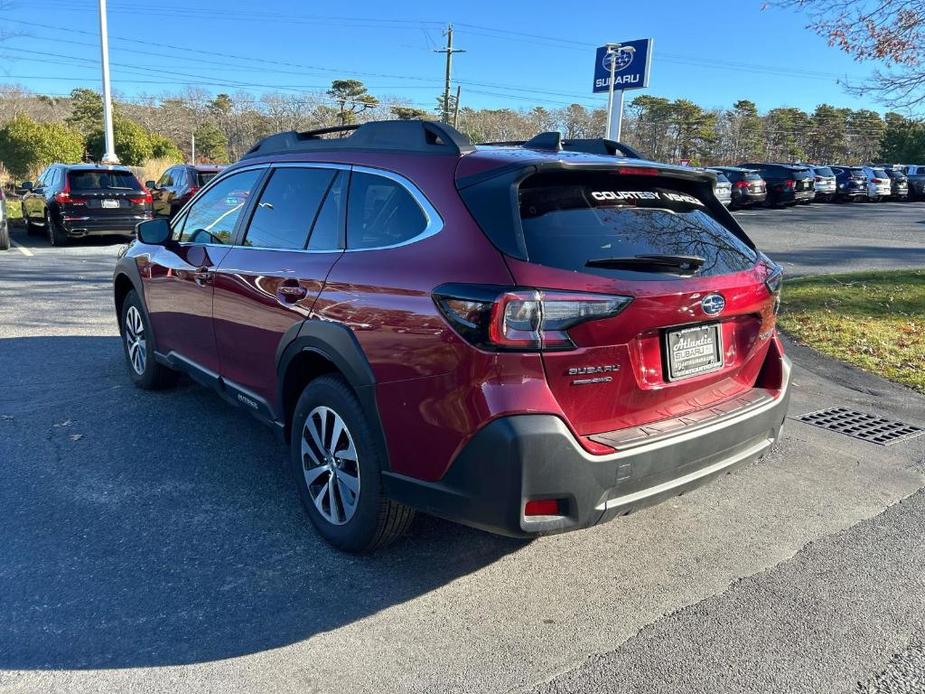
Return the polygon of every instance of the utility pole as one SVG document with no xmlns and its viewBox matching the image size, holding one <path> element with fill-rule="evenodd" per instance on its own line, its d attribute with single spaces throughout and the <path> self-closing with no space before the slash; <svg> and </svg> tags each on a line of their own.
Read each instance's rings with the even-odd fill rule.
<svg viewBox="0 0 925 694">
<path fill-rule="evenodd" d="M 445 81 L 443 99 L 443 108 L 442 121 L 448 124 L 450 120 L 450 99 L 451 77 L 452 54 L 464 52 L 466 50 L 453 48 L 453 29 L 452 24 L 448 24 L 445 34 L 447 37 L 447 44 L 445 48 L 441 49 L 434 49 L 434 52 L 446 54 Z"/>
<path fill-rule="evenodd" d="M 454 106 L 453 125 L 454 128 L 458 128 L 458 121 L 460 105 L 461 91 L 461 86 L 457 85 L 456 95 L 455 100 Z"/>
<path fill-rule="evenodd" d="M 103 126 L 105 150 L 101 160 L 102 164 L 119 164 L 119 160 L 115 152 L 112 116 L 112 103 L 110 81 L 108 35 L 106 0 L 99 0 L 100 37 L 103 95 Z"/>
</svg>

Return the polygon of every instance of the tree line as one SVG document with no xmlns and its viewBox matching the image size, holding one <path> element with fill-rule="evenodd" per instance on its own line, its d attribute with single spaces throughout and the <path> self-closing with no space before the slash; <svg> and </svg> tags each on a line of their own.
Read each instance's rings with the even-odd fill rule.
<svg viewBox="0 0 925 694">
<path fill-rule="evenodd" d="M 732 164 L 743 161 L 799 161 L 823 163 L 925 162 L 925 123 L 893 112 L 881 115 L 873 110 L 838 108 L 823 103 L 810 112 L 788 106 L 761 113 L 751 100 L 736 101 L 730 108 L 706 109 L 690 100 L 641 95 L 628 102 L 621 139 L 652 159 L 701 165 Z M 193 88 L 174 95 L 114 100 L 115 151 L 124 164 L 139 165 L 150 159 L 189 160 L 194 137 L 197 161 L 221 163 L 237 160 L 260 138 L 279 131 L 302 130 L 391 118 L 437 118 L 442 102 L 431 112 L 397 98 L 373 96 L 359 80 L 335 80 L 327 91 L 296 94 L 268 93 L 258 96 L 246 92 L 210 94 Z M 29 177 L 52 160 L 99 160 L 103 150 L 101 98 L 97 92 L 79 87 L 63 98 L 36 94 L 15 86 L 0 87 L 0 162 L 13 177 Z M 492 109 L 451 106 L 458 128 L 476 142 L 525 140 L 542 131 L 559 130 L 567 138 L 601 137 L 605 129 L 605 109 L 572 104 L 560 108 Z"/>
</svg>

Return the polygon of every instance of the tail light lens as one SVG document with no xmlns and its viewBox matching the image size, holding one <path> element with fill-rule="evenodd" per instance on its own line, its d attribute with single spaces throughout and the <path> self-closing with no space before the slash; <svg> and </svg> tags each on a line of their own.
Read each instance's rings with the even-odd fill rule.
<svg viewBox="0 0 925 694">
<path fill-rule="evenodd" d="M 784 187 L 789 190 L 794 188 L 795 182 L 793 179 L 787 179 L 784 183 Z"/>
<path fill-rule="evenodd" d="M 71 196 L 69 192 L 65 190 L 54 195 L 54 200 L 60 204 L 66 204 L 76 206 L 81 206 L 86 205 L 86 199 L 78 197 Z"/>
<path fill-rule="evenodd" d="M 781 298 L 781 291 L 783 280 L 783 270 L 781 266 L 776 264 L 765 256 L 766 265 L 768 272 L 764 282 L 769 292 L 774 298 L 773 310 L 776 315 L 779 311 Z"/>
<path fill-rule="evenodd" d="M 145 193 L 143 197 L 138 197 L 130 198 L 129 200 L 131 204 L 153 204 L 153 199 L 152 195 L 150 191 L 145 190 Z"/>
<path fill-rule="evenodd" d="M 743 189 L 748 188 L 749 186 L 749 182 L 744 180 L 734 182 L 733 186 L 734 188 Z"/>
<path fill-rule="evenodd" d="M 578 324 L 618 315 L 630 302 L 632 297 L 529 289 L 512 289 L 494 286 L 476 285 L 443 285 L 434 291 L 433 298 L 440 312 L 460 335 L 473 345 L 489 351 L 549 351 L 574 349 L 575 345 L 566 331 Z"/>
</svg>

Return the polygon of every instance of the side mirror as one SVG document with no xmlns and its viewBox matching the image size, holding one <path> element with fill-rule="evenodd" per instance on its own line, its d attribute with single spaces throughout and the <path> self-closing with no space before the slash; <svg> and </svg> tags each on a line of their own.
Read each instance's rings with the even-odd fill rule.
<svg viewBox="0 0 925 694">
<path fill-rule="evenodd" d="M 168 220 L 164 218 L 156 218 L 136 224 L 136 236 L 140 242 L 151 245 L 164 245 L 171 239 L 171 229 Z"/>
<path fill-rule="evenodd" d="M 145 187 L 149 190 L 155 190 L 157 187 L 156 182 L 152 180 L 150 180 L 145 182 Z"/>
<path fill-rule="evenodd" d="M 33 188 L 33 183 L 30 181 L 25 181 L 21 183 L 20 187 L 22 190 L 31 191 Z"/>
</svg>

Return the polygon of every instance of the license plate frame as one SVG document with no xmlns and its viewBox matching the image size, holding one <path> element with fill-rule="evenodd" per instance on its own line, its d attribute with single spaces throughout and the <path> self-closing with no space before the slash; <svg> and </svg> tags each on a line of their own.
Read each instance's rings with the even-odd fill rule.
<svg viewBox="0 0 925 694">
<path fill-rule="evenodd" d="M 101 199 L 101 209 L 119 209 L 120 205 L 119 200 L 115 199 Z"/>
<path fill-rule="evenodd" d="M 709 322 L 673 329 L 666 329 L 663 334 L 663 340 L 664 358 L 667 381 L 672 382 L 692 378 L 719 370 L 724 366 L 724 356 L 721 323 L 717 322 Z M 688 350 L 699 348 L 699 352 L 685 358 L 679 366 L 677 362 L 679 358 L 675 356 L 676 346 L 682 337 L 687 336 L 693 337 L 696 343 L 698 333 L 710 337 L 706 344 L 700 345 L 696 344 L 686 348 Z M 701 359 L 707 355 L 707 347 L 712 354 L 710 360 L 698 365 L 688 366 L 683 362 Z"/>
</svg>

